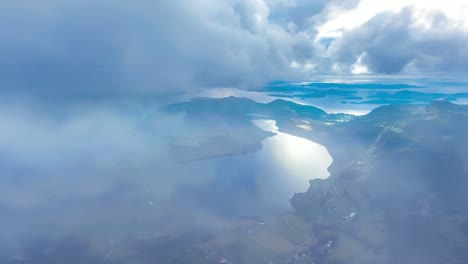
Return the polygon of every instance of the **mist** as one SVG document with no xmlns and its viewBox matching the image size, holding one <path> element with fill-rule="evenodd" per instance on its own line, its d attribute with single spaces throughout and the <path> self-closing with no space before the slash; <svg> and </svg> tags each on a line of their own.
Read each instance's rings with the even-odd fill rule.
<svg viewBox="0 0 468 264">
<path fill-rule="evenodd" d="M 249 121 L 228 118 L 214 113 L 201 118 L 189 117 L 184 113 L 168 113 L 161 110 L 161 105 L 136 101 L 121 101 L 117 100 L 76 101 L 59 107 L 51 103 L 31 100 L 27 105 L 15 101 L 5 102 L 0 109 L 0 147 L 1 165 L 0 204 L 1 260 L 7 262 L 48 263 L 48 261 L 65 261 L 71 263 L 101 263 L 108 261 L 127 264 L 128 257 L 137 261 L 147 258 L 171 263 L 178 254 L 184 256 L 185 251 L 204 252 L 192 249 L 194 245 L 202 243 L 211 237 L 246 226 L 257 225 L 262 219 L 293 210 L 288 201 L 296 191 L 305 191 L 308 185 L 308 177 L 290 182 L 284 177 L 289 168 L 283 166 L 280 173 L 271 163 L 282 160 L 280 153 L 275 154 L 270 151 L 280 151 L 288 146 L 269 147 L 261 154 L 256 154 L 262 147 L 261 140 L 276 135 L 259 128 Z M 151 242 L 170 249 L 166 261 L 163 247 L 153 256 Z M 297 168 L 295 175 L 302 177 Z M 231 148 L 236 144 L 243 147 Z M 243 138 L 249 134 L 250 140 Z"/>
</svg>

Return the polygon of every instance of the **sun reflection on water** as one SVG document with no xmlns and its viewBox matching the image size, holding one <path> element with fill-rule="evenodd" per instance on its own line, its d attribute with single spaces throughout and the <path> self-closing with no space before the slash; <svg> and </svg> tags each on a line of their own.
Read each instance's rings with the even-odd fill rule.
<svg viewBox="0 0 468 264">
<path fill-rule="evenodd" d="M 287 178 L 287 182 L 295 192 L 302 192 L 307 190 L 309 180 L 318 178 L 323 179 L 330 177 L 328 169 L 332 162 L 332 158 L 327 149 L 323 146 L 307 139 L 295 136 L 285 133 L 279 131 L 275 120 L 258 119 L 252 121 L 255 125 L 263 130 L 276 133 L 276 135 L 263 141 L 263 152 L 268 154 L 270 159 L 281 172 L 285 174 Z"/>
</svg>

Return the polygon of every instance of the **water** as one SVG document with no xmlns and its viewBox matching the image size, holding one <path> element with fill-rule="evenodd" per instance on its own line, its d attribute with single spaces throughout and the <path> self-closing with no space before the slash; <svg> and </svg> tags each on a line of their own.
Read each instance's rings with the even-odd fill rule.
<svg viewBox="0 0 468 264">
<path fill-rule="evenodd" d="M 311 105 L 320 108 L 329 113 L 346 113 L 356 115 L 365 115 L 378 106 L 389 104 L 415 104 L 428 103 L 434 100 L 444 100 L 449 99 L 458 104 L 468 104 L 468 81 L 464 80 L 460 80 L 425 78 L 424 77 L 416 78 L 406 77 L 402 76 L 397 78 L 379 77 L 373 77 L 371 80 L 364 76 L 356 76 L 347 79 L 337 78 L 331 78 L 319 79 L 296 83 L 284 83 L 274 91 L 270 90 L 275 84 L 253 91 L 249 91 L 233 88 L 219 88 L 200 91 L 194 94 L 188 94 L 180 100 L 187 100 L 196 97 L 222 98 L 230 96 L 249 98 L 260 103 L 267 103 L 279 98 L 301 104 Z M 344 88 L 334 87 L 329 83 L 346 84 L 353 84 L 356 86 Z M 385 85 L 397 84 L 402 84 L 415 85 L 415 87 L 393 87 L 389 89 Z M 394 94 L 403 91 L 409 91 L 416 92 L 409 96 Z M 320 96 L 307 96 L 308 93 L 315 93 L 324 93 Z M 311 83 L 318 83 L 321 87 L 307 87 Z M 328 90 L 335 91 L 331 93 L 327 93 Z M 307 89 L 304 91 L 299 89 Z"/>
<path fill-rule="evenodd" d="M 291 211 L 290 200 L 296 192 L 305 192 L 309 186 L 309 180 L 319 178 L 325 178 L 329 176 L 328 168 L 332 162 L 332 158 L 325 147 L 309 140 L 278 131 L 275 120 L 252 120 L 254 124 L 263 130 L 276 133 L 277 134 L 264 140 L 262 149 L 256 152 L 243 155 L 239 155 L 200 161 L 190 165 L 190 171 L 208 171 L 211 167 L 213 175 L 210 179 L 194 184 L 191 189 L 184 189 L 181 195 L 186 196 L 185 200 L 190 200 L 197 207 L 202 207 L 218 214 L 227 215 L 231 217 L 248 216 L 260 217 L 266 214 L 276 214 Z"/>
<path fill-rule="evenodd" d="M 285 133 L 279 131 L 275 120 L 254 120 L 253 123 L 260 128 L 264 130 L 276 133 L 276 135 L 263 141 L 263 147 L 261 151 L 256 154 L 260 159 L 260 166 L 272 172 L 271 177 L 265 184 L 265 187 L 270 189 L 274 194 L 270 200 L 279 199 L 283 200 L 277 202 L 286 206 L 285 202 L 289 203 L 289 199 L 297 192 L 304 192 L 308 190 L 310 179 L 324 179 L 330 176 L 328 169 L 332 162 L 332 158 L 325 147 L 312 141 Z"/>
</svg>

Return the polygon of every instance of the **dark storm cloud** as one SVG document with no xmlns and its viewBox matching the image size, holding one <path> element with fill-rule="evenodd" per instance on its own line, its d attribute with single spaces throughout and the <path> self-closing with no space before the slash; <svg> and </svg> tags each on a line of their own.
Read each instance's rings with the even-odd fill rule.
<svg viewBox="0 0 468 264">
<path fill-rule="evenodd" d="M 328 19 L 328 14 L 355 7 L 358 1 L 337 1 L 245 0 L 155 1 L 145 0 L 130 4 L 124 1 L 76 1 L 45 0 L 40 2 L 23 0 L 0 2 L 0 91 L 7 93 L 17 92 L 21 94 L 95 95 L 147 93 L 169 93 L 216 86 L 230 86 L 255 88 L 273 79 L 305 79 L 313 72 L 303 68 L 310 64 L 319 73 L 331 73 L 334 65 L 351 66 L 362 53 L 362 61 L 375 73 L 396 73 L 406 70 L 420 71 L 462 72 L 467 70 L 466 32 L 450 26 L 446 17 L 435 12 L 432 16 L 433 29 L 426 29 L 413 25 L 412 10 L 408 9 L 396 14 L 388 13 L 379 14 L 359 28 L 344 33 L 344 37 L 324 46 L 314 40 L 317 32 L 315 26 L 322 24 Z M 293 62 L 301 67 L 291 67 Z"/>
<path fill-rule="evenodd" d="M 343 37 L 337 41 L 333 47 L 335 58 L 341 64 L 349 66 L 356 62 L 358 58 L 362 56 L 361 62 L 367 66 L 372 73 L 394 74 L 403 72 L 430 73 L 443 73 L 456 74 L 468 72 L 468 49 L 466 45 L 468 41 L 468 32 L 461 28 L 453 27 L 449 18 L 439 12 L 426 13 L 424 18 L 427 22 L 427 28 L 417 24 L 414 9 L 406 8 L 397 13 L 386 12 L 378 14 L 358 28 L 345 32 Z"/>
<path fill-rule="evenodd" d="M 265 0 L 271 10 L 270 15 L 271 21 L 288 26 L 290 30 L 313 30 L 314 26 L 326 20 L 326 16 L 328 13 L 329 9 L 352 9 L 360 2 L 356 0 L 325 1 L 295 0 Z"/>
<path fill-rule="evenodd" d="M 270 8 L 265 1 L 225 1 L 203 0 L 194 2 L 186 0 L 166 1 L 152 1 L 146 0 L 130 4 L 124 1 L 71 1 L 47 0 L 39 2 L 20 0 L 16 1 L 3 1 L 0 5 L 0 32 L 2 40 L 0 44 L 0 89 L 7 91 L 18 91 L 40 93 L 82 93 L 86 94 L 145 91 L 168 92 L 192 89 L 198 86 L 217 86 L 221 85 L 254 86 L 274 78 L 288 77 L 292 74 L 290 64 L 292 60 L 305 60 L 313 57 L 312 36 L 305 31 L 291 33 L 282 25 L 270 21 Z M 300 16 L 306 17 L 319 11 L 315 9 Z M 321 1 L 308 1 L 322 7 Z"/>
<path fill-rule="evenodd" d="M 305 28 L 312 26 L 311 21 L 311 17 L 321 12 L 325 8 L 325 3 L 321 1 L 306 1 L 302 0 L 300 1 L 276 0 L 270 0 L 272 7 L 271 16 L 272 20 L 282 23 L 286 25 L 292 22 L 297 29 L 302 30 Z"/>
</svg>

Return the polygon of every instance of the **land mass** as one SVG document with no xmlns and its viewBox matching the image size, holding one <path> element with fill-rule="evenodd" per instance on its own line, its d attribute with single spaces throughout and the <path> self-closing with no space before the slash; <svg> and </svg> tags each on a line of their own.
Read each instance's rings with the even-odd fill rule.
<svg viewBox="0 0 468 264">
<path fill-rule="evenodd" d="M 203 245 L 223 253 L 232 260 L 246 261 L 251 257 L 265 263 L 371 263 L 466 263 L 468 239 L 468 206 L 465 202 L 468 196 L 465 190 L 468 185 L 468 143 L 466 133 L 468 129 L 468 107 L 444 101 L 434 101 L 426 105 L 393 105 L 378 107 L 367 115 L 358 117 L 344 114 L 329 114 L 317 108 L 281 100 L 277 100 L 267 104 L 261 104 L 248 99 L 231 97 L 222 99 L 199 99 L 166 107 L 165 111 L 173 113 L 184 112 L 188 120 L 228 120 L 231 126 L 251 126 L 249 122 L 256 114 L 276 120 L 281 131 L 313 140 L 327 147 L 335 161 L 330 168 L 331 176 L 324 180 L 312 180 L 308 192 L 296 194 L 291 200 L 295 213 L 265 220 L 266 224 L 259 227 L 255 224 L 247 229 L 252 231 L 240 240 L 238 230 L 229 232 L 230 239 L 213 238 Z M 250 142 L 260 142 L 264 137 L 255 135 Z M 227 249 L 234 245 L 238 245 L 235 254 Z M 266 254 L 263 258 L 258 256 L 260 251 Z M 245 130 L 246 136 L 253 131 Z M 234 149 L 231 154 L 241 152 Z"/>
<path fill-rule="evenodd" d="M 264 118 L 273 119 L 300 118 L 306 118 L 320 124 L 324 123 L 328 124 L 347 121 L 355 117 L 347 114 L 329 114 L 322 110 L 312 106 L 295 104 L 295 103 L 279 99 L 266 104 L 259 103 L 245 98 L 228 97 L 223 99 L 198 98 L 185 102 L 169 105 L 162 108 L 165 113 L 174 114 L 183 114 L 185 121 L 193 127 L 204 128 L 200 136 L 192 135 L 188 138 L 174 138 L 171 142 L 172 156 L 181 162 L 188 162 L 206 159 L 247 153 L 257 151 L 262 147 L 261 141 L 268 137 L 273 136 L 274 133 L 262 130 L 251 123 L 252 119 Z"/>
</svg>

